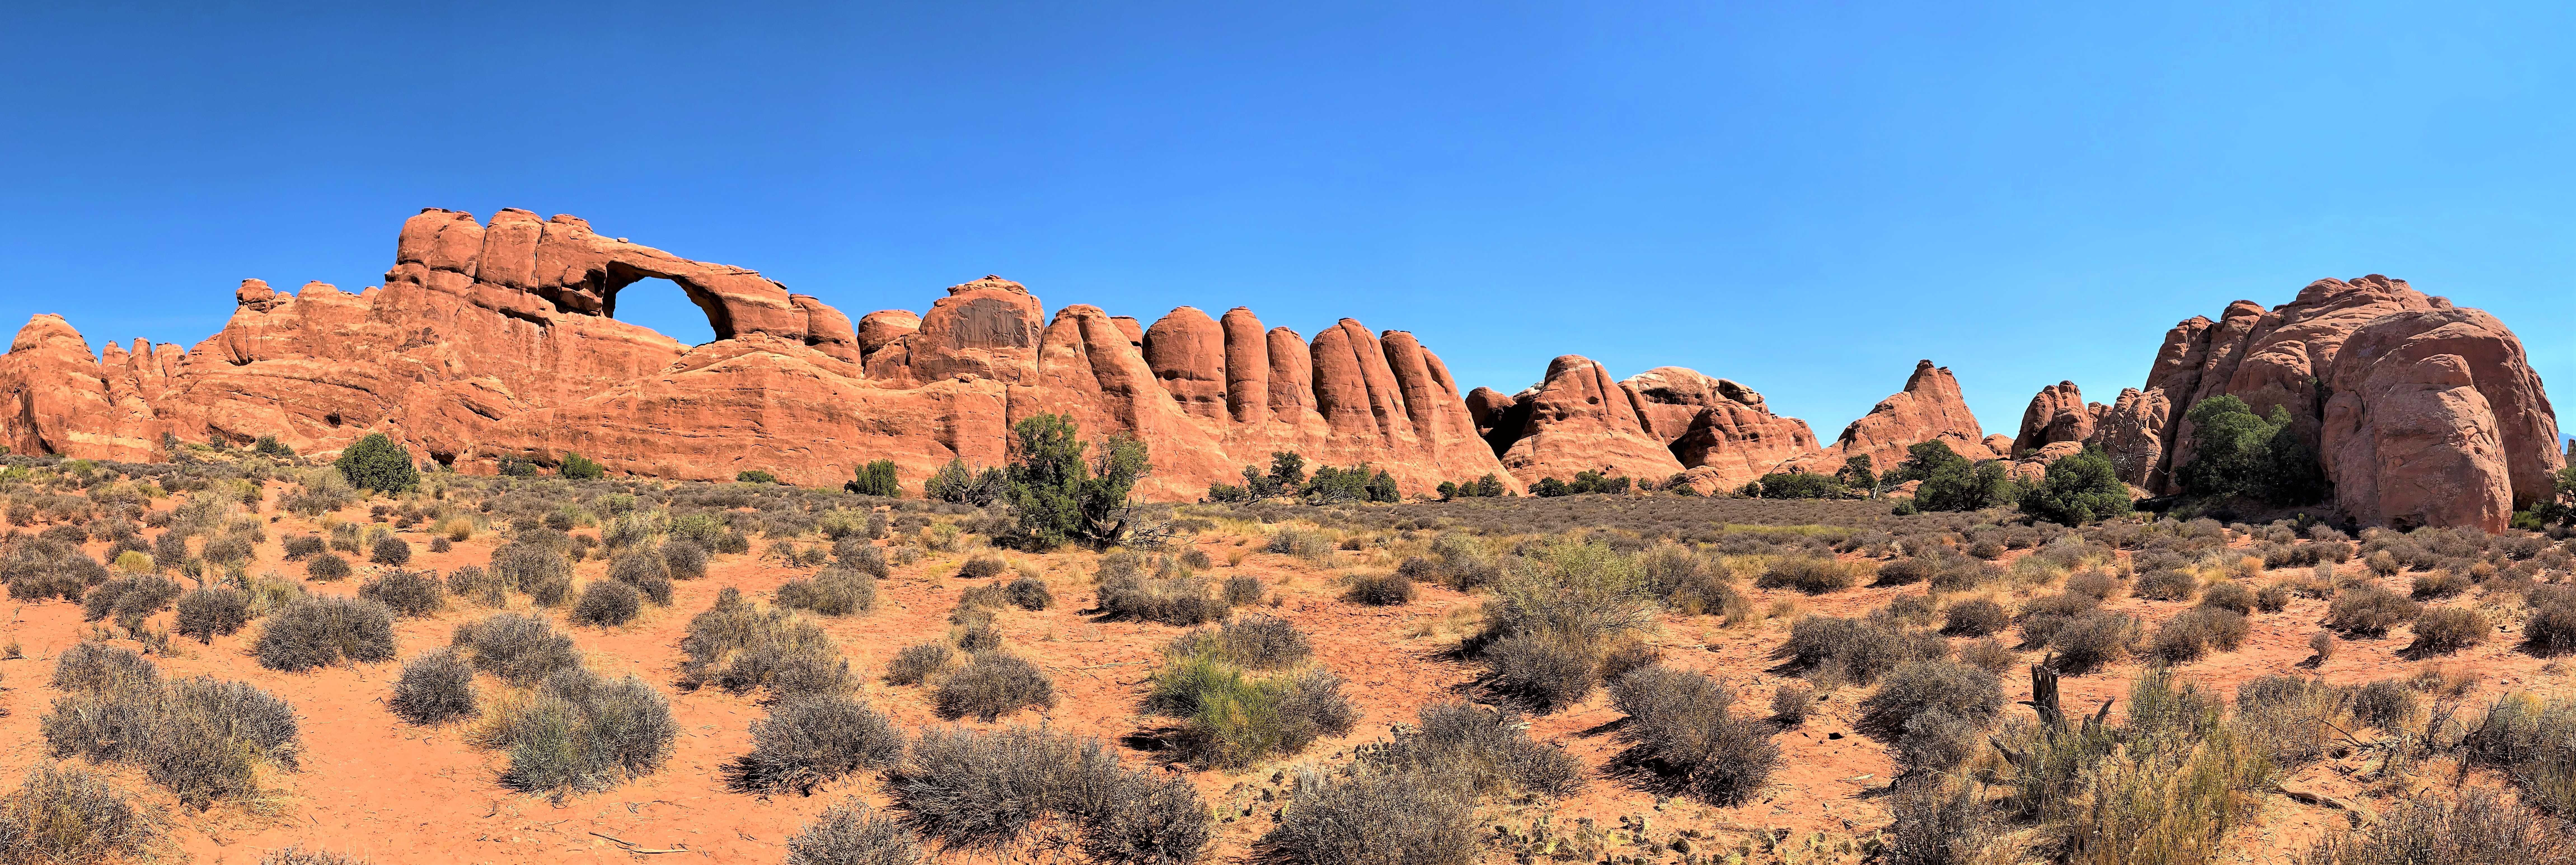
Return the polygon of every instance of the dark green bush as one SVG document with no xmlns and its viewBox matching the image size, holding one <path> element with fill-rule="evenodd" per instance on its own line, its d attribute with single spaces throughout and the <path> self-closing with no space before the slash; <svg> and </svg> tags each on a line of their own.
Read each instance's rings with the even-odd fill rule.
<svg viewBox="0 0 2576 865">
<path fill-rule="evenodd" d="M 407 492 L 417 487 L 418 474 L 408 451 L 382 433 L 370 433 L 347 447 L 333 463 L 351 486 L 386 493 Z"/>
<path fill-rule="evenodd" d="M 903 495 L 896 464 L 890 460 L 876 460 L 855 468 L 853 480 L 845 483 L 844 490 L 855 494 L 897 498 Z"/>
<path fill-rule="evenodd" d="M 2080 526 L 2134 512 L 2127 485 L 2119 479 L 2110 458 L 2096 445 L 2088 445 L 2083 451 L 2050 462 L 2041 481 L 2022 495 L 2019 501 L 2021 509 L 2035 518 L 2072 526 Z"/>
<path fill-rule="evenodd" d="M 606 471 L 604 466 L 577 453 L 568 453 L 562 459 L 558 472 L 559 476 L 568 480 L 596 480 L 604 477 Z"/>
</svg>

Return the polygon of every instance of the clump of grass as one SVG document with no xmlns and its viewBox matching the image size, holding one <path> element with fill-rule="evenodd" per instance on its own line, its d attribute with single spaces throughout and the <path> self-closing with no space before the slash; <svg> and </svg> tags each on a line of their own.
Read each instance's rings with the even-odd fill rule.
<svg viewBox="0 0 2576 865">
<path fill-rule="evenodd" d="M 0 863 L 23 865 L 139 860 L 146 858 L 160 836 L 155 815 L 116 788 L 105 775 L 83 767 L 46 761 L 32 767 L 18 788 L 0 797 Z"/>
<path fill-rule="evenodd" d="M 781 609 L 758 606 L 743 599 L 737 590 L 727 587 L 710 609 L 693 618 L 681 648 L 687 657 L 681 666 L 682 682 L 688 688 L 711 683 L 734 694 L 765 687 L 772 696 L 849 691 L 852 681 L 837 644 L 814 622 Z"/>
<path fill-rule="evenodd" d="M 533 686 L 557 671 L 580 666 L 582 658 L 569 637 L 554 631 L 545 618 L 512 612 L 501 612 L 474 623 L 461 624 L 454 630 L 451 645 L 477 670 L 494 675 L 519 687 Z"/>
<path fill-rule="evenodd" d="M 504 785 L 523 792 L 553 794 L 557 799 L 574 792 L 604 790 L 623 780 L 653 774 L 666 759 L 677 730 L 665 698 L 649 684 L 635 677 L 608 681 L 576 665 L 548 674 L 531 693 L 503 702 L 473 735 L 474 744 L 507 753 L 510 763 L 500 778 Z"/>
<path fill-rule="evenodd" d="M 1335 551 L 1333 541 L 1325 533 L 1291 527 L 1283 527 L 1271 535 L 1263 549 L 1267 552 L 1292 556 L 1319 567 L 1329 564 Z"/>
<path fill-rule="evenodd" d="M 1246 672 L 1250 669 L 1281 669 L 1300 662 L 1307 651 L 1303 636 L 1276 619 L 1267 623 L 1197 632 L 1166 647 L 1166 664 L 1155 672 L 1143 705 L 1148 712 L 1184 720 L 1185 749 L 1198 763 L 1221 768 L 1242 768 L 1269 756 L 1296 754 L 1320 736 L 1347 733 L 1358 714 L 1340 692 L 1340 681 L 1326 670 L 1310 667 L 1273 675 Z"/>
<path fill-rule="evenodd" d="M 753 751 L 728 764 L 725 771 L 730 788 L 740 792 L 795 792 L 809 796 L 817 785 L 866 769 L 890 768 L 903 756 L 903 737 L 886 718 L 862 701 L 843 694 L 815 694 L 783 700 L 772 706 L 769 716 L 752 724 Z"/>
<path fill-rule="evenodd" d="M 1509 569 L 1493 583 L 1494 597 L 1485 604 L 1485 627 L 1468 645 L 1488 667 L 1491 687 L 1543 713 L 1581 701 L 1600 683 L 1600 663 L 1616 649 L 1637 643 L 1656 627 L 1655 614 L 1659 604 L 1631 560 L 1603 543 L 1554 543 L 1532 550 L 1524 566 Z"/>
<path fill-rule="evenodd" d="M 269 617 L 253 648 L 262 667 L 294 673 L 340 662 L 371 663 L 394 659 L 393 613 L 379 602 L 340 596 L 317 595 L 299 598 Z"/>
<path fill-rule="evenodd" d="M 1630 717 L 1617 735 L 1632 748 L 1625 757 L 1676 781 L 1681 788 L 1712 805 L 1729 806 L 1744 802 L 1767 781 L 1778 760 L 1780 751 L 1770 740 L 1771 732 L 1758 720 L 1734 715 L 1730 709 L 1736 697 L 1733 689 L 1702 674 L 1655 665 L 1632 671 L 1611 685 L 1613 705 Z"/>
<path fill-rule="evenodd" d="M 405 663 L 388 704 L 396 715 L 415 725 L 434 725 L 454 718 L 474 716 L 478 711 L 477 692 L 473 683 L 474 669 L 453 647 L 422 654 Z"/>
</svg>

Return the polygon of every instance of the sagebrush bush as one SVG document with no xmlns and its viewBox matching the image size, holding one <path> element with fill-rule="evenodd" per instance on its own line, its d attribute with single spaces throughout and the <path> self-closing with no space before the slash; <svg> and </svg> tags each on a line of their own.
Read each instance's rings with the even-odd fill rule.
<svg viewBox="0 0 2576 865">
<path fill-rule="evenodd" d="M 1848 619 L 1826 616 L 1805 616 L 1793 623 L 1783 651 L 1812 675 L 1827 675 L 1858 684 L 1869 684 L 1909 660 L 1940 657 L 1947 654 L 1947 642 L 1935 634 L 1909 629 L 1894 621 L 1877 618 Z"/>
<path fill-rule="evenodd" d="M 558 798 L 571 792 L 603 790 L 625 779 L 652 774 L 666 759 L 677 730 L 664 696 L 638 677 L 608 681 L 576 665 L 551 672 L 528 697 L 496 708 L 486 726 L 476 732 L 475 743 L 507 753 L 510 763 L 500 779 L 504 785 L 523 792 L 553 794 Z"/>
<path fill-rule="evenodd" d="M 661 543 L 659 550 L 669 575 L 673 580 L 693 580 L 703 578 L 706 574 L 708 563 L 708 553 L 705 547 L 689 540 L 675 538 Z"/>
<path fill-rule="evenodd" d="M 2522 648 L 2532 654 L 2546 657 L 2576 652 L 2576 591 L 2549 597 L 2535 597 L 2524 625 L 2525 641 Z"/>
<path fill-rule="evenodd" d="M 1222 601 L 1230 607 L 1249 606 L 1260 602 L 1267 592 L 1267 585 L 1256 576 L 1245 574 L 1237 574 L 1227 578 L 1221 586 L 1220 595 Z"/>
<path fill-rule="evenodd" d="M 1771 731 L 1759 721 L 1734 715 L 1730 710 L 1736 696 L 1733 689 L 1702 674 L 1656 665 L 1633 671 L 1611 684 L 1612 704 L 1630 718 L 1616 735 L 1632 747 L 1631 757 L 1674 779 L 1692 795 L 1721 808 L 1743 803 L 1767 781 L 1779 758 L 1779 748 L 1770 741 Z"/>
<path fill-rule="evenodd" d="M 1261 839 L 1259 846 L 1267 859 L 1301 865 L 1469 865 L 1477 860 L 1477 823 L 1469 799 L 1413 772 L 1365 772 L 1341 778 L 1301 772 L 1277 823 Z"/>
<path fill-rule="evenodd" d="M 160 679 L 158 668 L 133 650 L 84 640 L 63 651 L 57 658 L 51 686 L 60 691 L 111 691 L 138 685 L 157 685 Z"/>
<path fill-rule="evenodd" d="M 1167 664 L 1154 673 L 1143 707 L 1150 712 L 1184 720 L 1184 747 L 1192 760 L 1214 767 L 1239 770 L 1269 756 L 1297 754 L 1319 736 L 1347 733 L 1358 714 L 1340 692 L 1340 680 L 1321 668 L 1270 676 L 1251 675 L 1232 661 L 1216 637 L 1188 642 L 1186 652 L 1170 655 Z"/>
<path fill-rule="evenodd" d="M 546 618 L 504 611 L 473 623 L 459 624 L 454 631 L 450 645 L 461 652 L 476 670 L 494 675 L 514 685 L 525 687 L 537 684 L 556 671 L 580 666 L 582 658 L 569 637 L 553 630 Z"/>
<path fill-rule="evenodd" d="M 960 567 L 957 576 L 961 578 L 982 579 L 1000 575 L 1007 570 L 1007 565 L 998 555 L 982 554 L 968 558 Z"/>
<path fill-rule="evenodd" d="M 1967 636 L 1986 636 L 2001 632 L 2010 624 L 2011 615 L 1998 603 L 1988 598 L 1974 598 L 1952 604 L 1943 611 L 1943 633 Z"/>
<path fill-rule="evenodd" d="M 1168 659 L 1195 655 L 1206 655 L 1247 669 L 1262 670 L 1286 669 L 1304 663 L 1311 655 L 1311 643 L 1304 633 L 1287 620 L 1265 615 L 1244 615 L 1231 620 L 1216 628 L 1195 630 L 1172 641 L 1162 650 Z"/>
<path fill-rule="evenodd" d="M 105 566 L 85 553 L 76 545 L 62 540 L 38 537 L 19 539 L 0 548 L 0 580 L 8 583 L 12 600 L 40 600 L 51 597 L 77 602 L 88 588 L 107 581 L 109 574 Z"/>
<path fill-rule="evenodd" d="M 2083 675 L 2113 664 L 2128 656 L 2139 637 L 2139 625 L 2136 619 L 2126 614 L 2095 610 L 2068 621 L 2052 635 L 2047 644 L 2056 670 L 2073 675 Z"/>
<path fill-rule="evenodd" d="M 143 575 L 119 577 L 109 580 L 90 590 L 83 600 L 83 616 L 86 621 L 97 621 L 113 615 L 120 623 L 136 623 L 170 605 L 183 592 L 178 583 L 158 576 Z"/>
<path fill-rule="evenodd" d="M 1033 664 L 1018 656 L 998 651 L 987 651 L 973 656 L 966 664 L 941 679 L 932 695 L 937 714 L 949 721 L 971 716 L 988 723 L 1033 705 L 1052 710 L 1058 701 L 1051 680 Z"/>
<path fill-rule="evenodd" d="M 294 710 L 283 701 L 251 685 L 199 677 L 166 683 L 132 673 L 105 675 L 57 668 L 57 681 L 69 678 L 91 686 L 67 689 L 38 724 L 53 757 L 80 755 L 96 762 L 122 762 L 139 766 L 147 777 L 169 789 L 180 801 L 203 811 L 217 800 L 257 794 L 261 774 L 268 766 L 291 771 L 297 766 L 300 744 Z M 75 660 L 68 652 L 63 660 L 89 667 L 114 655 L 100 652 Z"/>
<path fill-rule="evenodd" d="M 2324 624 L 2348 638 L 2383 638 L 2389 628 L 2415 620 L 2423 605 L 2373 583 L 2360 583 L 2343 588 L 2329 605 Z"/>
<path fill-rule="evenodd" d="M 680 647 L 687 656 L 680 668 L 685 688 L 711 684 L 736 694 L 762 687 L 778 698 L 804 693 L 845 692 L 854 684 L 836 643 L 814 622 L 783 609 L 758 607 L 743 599 L 736 590 L 728 586 L 710 609 L 694 617 Z"/>
<path fill-rule="evenodd" d="M 159 837 L 154 816 L 147 807 L 134 803 L 103 774 L 75 765 L 46 761 L 35 764 L 17 788 L 0 797 L 0 864 L 13 865 L 145 860 Z"/>
<path fill-rule="evenodd" d="M 415 725 L 434 725 L 454 718 L 474 716 L 478 711 L 477 692 L 473 682 L 474 669 L 453 647 L 424 653 L 405 663 L 402 673 L 395 683 L 389 705 L 396 715 Z"/>
<path fill-rule="evenodd" d="M 1149 576 L 1138 573 L 1112 574 L 1105 561 L 1097 593 L 1100 610 L 1116 618 L 1139 620 L 1184 627 L 1224 618 L 1229 609 L 1225 600 L 1212 594 L 1207 579 L 1191 575 Z"/>
<path fill-rule="evenodd" d="M 2516 865 L 2576 861 L 2576 831 L 2562 819 L 2554 819 L 2524 803 L 2508 801 L 2490 789 L 2462 789 L 2455 799 L 2433 795 L 2408 797 L 2382 813 L 2380 819 L 2360 828 L 2329 835 L 2307 853 L 2300 865 L 2417 865 L 2422 862 L 2446 865 Z"/>
<path fill-rule="evenodd" d="M 638 547 L 617 554 L 612 560 L 608 572 L 611 579 L 633 586 L 649 601 L 656 605 L 669 605 L 673 590 L 672 578 L 661 554 L 657 551 Z"/>
<path fill-rule="evenodd" d="M 250 619 L 250 601 L 248 595 L 238 590 L 226 587 L 194 589 L 180 596 L 176 604 L 175 629 L 178 634 L 196 638 L 208 645 L 214 636 L 229 636 L 244 627 Z"/>
<path fill-rule="evenodd" d="M 1918 660 L 1905 663 L 1882 679 L 1876 691 L 1862 701 L 1863 722 L 1889 734 L 1905 731 L 1909 722 L 1926 711 L 1938 710 L 1980 730 L 1992 724 L 2000 715 L 2005 702 L 2000 679 L 1995 674 L 1974 666 L 1941 660 Z"/>
<path fill-rule="evenodd" d="M 1319 566 L 1330 562 L 1334 551 L 1334 545 L 1331 539 L 1323 533 L 1291 527 L 1283 527 L 1271 535 L 1264 548 L 1266 552 L 1289 555 Z"/>
<path fill-rule="evenodd" d="M 933 641 L 909 646 L 901 650 L 889 661 L 885 681 L 897 685 L 919 685 L 946 669 L 957 654 L 946 642 Z"/>
<path fill-rule="evenodd" d="M 395 569 L 365 581 L 358 591 L 359 597 L 377 602 L 397 614 L 414 618 L 432 615 L 444 608 L 446 593 L 442 580 L 427 572 Z"/>
<path fill-rule="evenodd" d="M 2212 651 L 2235 651 L 2250 633 L 2251 626 L 2244 614 L 2224 607 L 2200 606 L 2185 611 L 2164 622 L 2149 641 L 2147 653 L 2167 663 L 2186 663 L 2198 660 Z"/>
<path fill-rule="evenodd" d="M 1775 690 L 1770 704 L 1773 720 L 1786 727 L 1794 727 L 1802 723 L 1814 709 L 1817 701 L 1815 688 L 1805 682 L 1792 680 L 1783 683 Z"/>
<path fill-rule="evenodd" d="M 1163 779 L 1122 768 L 1099 741 L 1070 739 L 1042 729 L 1014 727 L 989 733 L 957 728 L 925 731 L 886 780 L 886 790 L 912 827 L 947 848 L 996 851 L 1014 846 L 1033 825 L 1050 818 L 1066 818 L 1075 826 L 1081 852 L 1094 861 L 1124 865 L 1195 862 L 1204 855 L 1214 819 L 1194 789 L 1183 779 Z"/>
<path fill-rule="evenodd" d="M 540 606 L 558 607 L 570 600 L 572 581 L 572 564 L 559 550 L 538 544 L 515 540 L 494 550 L 489 567 L 490 573 L 504 585 L 524 593 Z"/>
<path fill-rule="evenodd" d="M 307 577 L 312 580 L 322 582 L 330 582 L 345 579 L 352 574 L 352 569 L 347 560 L 336 553 L 325 552 L 310 559 L 307 563 Z"/>
<path fill-rule="evenodd" d="M 2440 599 L 2454 597 L 2466 591 L 2475 584 L 2468 574 L 2445 570 L 2436 570 L 2415 576 L 2412 582 L 2412 596 L 2419 599 Z"/>
<path fill-rule="evenodd" d="M 2451 607 L 2437 607 L 2424 611 L 2415 618 L 2413 625 L 2415 639 L 2406 652 L 2419 654 L 2445 654 L 2482 643 L 2493 629 L 2485 615 L 2474 609 Z"/>
<path fill-rule="evenodd" d="M 787 843 L 786 865 L 918 865 L 925 857 L 918 835 L 893 816 L 883 815 L 854 798 L 837 802 L 805 824 Z"/>
<path fill-rule="evenodd" d="M 890 576 L 891 569 L 881 548 L 867 543 L 852 543 L 845 548 L 836 542 L 834 555 L 837 563 L 850 567 L 877 579 L 884 579 Z"/>
<path fill-rule="evenodd" d="M 392 660 L 396 654 L 392 611 L 376 601 L 338 596 L 319 595 L 300 598 L 268 617 L 253 647 L 262 666 L 281 671 L 296 672 L 333 664 L 345 659 L 359 664 Z"/>
<path fill-rule="evenodd" d="M 1041 611 L 1052 607 L 1055 599 L 1046 581 L 1031 575 L 1023 575 L 1008 583 L 1004 590 L 1010 603 L 1024 610 Z"/>
<path fill-rule="evenodd" d="M 2201 599 L 2201 605 L 2229 610 L 2241 614 L 2251 614 L 2257 609 L 2259 602 L 2257 591 L 2242 582 L 2230 580 L 2219 582 L 2207 588 Z"/>
<path fill-rule="evenodd" d="M 773 705 L 768 716 L 752 724 L 753 751 L 729 763 L 725 770 L 730 788 L 740 792 L 795 792 L 809 796 L 816 786 L 863 769 L 890 769 L 903 755 L 904 739 L 891 723 L 861 700 L 842 694 L 810 694 L 783 700 Z"/>
<path fill-rule="evenodd" d="M 1354 603 L 1375 606 L 1389 606 L 1410 603 L 1416 594 L 1413 578 L 1400 573 L 1372 575 L 1354 574 L 1348 578 L 1348 586 L 1343 598 Z"/>
<path fill-rule="evenodd" d="M 1882 563 L 1877 570 L 1873 584 L 1885 586 L 1906 585 L 1928 581 L 1939 569 L 1936 561 L 1918 557 L 1904 557 Z"/>
<path fill-rule="evenodd" d="M 2175 569 L 2159 569 L 2142 573 L 2136 579 L 2131 591 L 2139 598 L 2162 601 L 2189 601 L 2198 593 L 2200 586 L 2199 578 L 2187 572 Z"/>
<path fill-rule="evenodd" d="M 2472 764 L 2501 771 L 2520 789 L 2522 802 L 2561 817 L 2576 813 L 2576 700 L 2562 698 L 2545 700 L 2530 693 L 2511 693 L 2498 698 L 2481 718 L 2472 723 L 2462 742 Z"/>
<path fill-rule="evenodd" d="M 1807 594 L 1822 594 L 1849 589 L 1857 583 L 1853 568 L 1848 564 L 1830 558 L 1809 556 L 1791 556 L 1778 559 L 1771 563 L 1757 579 L 1756 586 L 1762 588 L 1791 588 Z"/>
<path fill-rule="evenodd" d="M 603 627 L 616 627 L 630 622 L 640 614 L 644 600 L 643 593 L 630 584 L 615 580 L 594 580 L 586 585 L 566 618 L 570 623 Z"/>
<path fill-rule="evenodd" d="M 1515 713 L 1461 702 L 1445 701 L 1427 704 L 1418 711 L 1415 729 L 1357 749 L 1355 757 L 1358 766 L 1372 771 L 1410 773 L 1448 790 L 1475 795 L 1515 792 L 1557 797 L 1569 796 L 1581 790 L 1585 781 L 1583 765 L 1557 746 L 1535 742 L 1526 735 L 1527 724 Z"/>
<path fill-rule="evenodd" d="M 327 552 L 326 540 L 317 535 L 296 535 L 285 537 L 282 542 L 285 561 L 301 561 Z"/>
<path fill-rule="evenodd" d="M 2383 730 L 2398 731 L 2421 714 L 2420 699 L 2416 691 L 2403 683 L 2389 678 L 2368 683 L 2351 690 L 2352 712 L 2357 719 Z"/>
<path fill-rule="evenodd" d="M 809 579 L 796 579 L 781 585 L 773 596 L 774 602 L 783 607 L 806 610 L 825 616 L 844 616 L 872 611 L 876 603 L 877 588 L 876 579 L 864 570 L 837 563 L 824 569 Z"/>
<path fill-rule="evenodd" d="M 1486 646 L 1483 655 L 1495 690 L 1522 702 L 1543 715 L 1580 702 L 1598 685 L 1597 650 L 1554 635 L 1523 634 L 1506 637 Z"/>
<path fill-rule="evenodd" d="M 411 547 L 406 541 L 391 535 L 386 535 L 376 541 L 370 550 L 370 561 L 376 564 L 398 567 L 408 563 L 412 555 Z"/>
<path fill-rule="evenodd" d="M 2064 583 L 2066 593 L 2085 595 L 2097 601 L 2106 601 L 2119 593 L 2122 584 L 2113 575 L 2097 571 L 2089 571 L 2068 576 Z"/>
</svg>

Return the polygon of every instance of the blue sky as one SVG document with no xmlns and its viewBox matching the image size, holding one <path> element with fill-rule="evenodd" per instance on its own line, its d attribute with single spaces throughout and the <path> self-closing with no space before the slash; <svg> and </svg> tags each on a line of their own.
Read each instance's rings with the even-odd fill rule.
<svg viewBox="0 0 2576 865">
<path fill-rule="evenodd" d="M 1620 376 L 1671 363 L 1746 382 L 1829 439 L 1929 357 L 1954 369 L 1988 431 L 2011 433 L 2033 390 L 2069 378 L 2099 402 L 2140 383 L 2164 329 L 2241 297 L 2277 305 L 2312 279 L 2384 273 L 2499 315 L 2523 337 L 2547 381 L 2575 381 L 2571 10 L 2562 4 L 2300 4 L 2104 9 L 2105 4 L 1270 4 L 936 4 L 810 8 L 753 4 L 410 4 L 400 12 L 308 5 L 122 3 L 0 10 L 0 172 L 0 317 L 59 311 L 93 340 L 197 341 L 222 326 L 239 278 L 371 286 L 389 265 L 399 221 L 423 206 L 581 214 L 603 233 L 761 272 L 850 312 L 927 307 L 942 287 L 993 272 L 1024 282 L 1053 308 L 1081 301 L 1150 321 L 1177 304 L 1218 312 L 1239 304 L 1309 335 L 1342 316 L 1418 334 L 1468 386 L 1525 387 L 1560 353 L 1590 355 Z M 704 320 L 672 290 L 627 292 L 620 316 L 703 340 Z"/>
</svg>

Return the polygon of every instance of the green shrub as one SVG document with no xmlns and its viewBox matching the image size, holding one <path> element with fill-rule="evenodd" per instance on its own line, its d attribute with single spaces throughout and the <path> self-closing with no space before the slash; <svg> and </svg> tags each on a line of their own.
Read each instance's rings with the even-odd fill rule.
<svg viewBox="0 0 2576 865">
<path fill-rule="evenodd" d="M 2224 394 L 2195 402 L 2186 417 L 2194 428 L 2190 443 L 2193 459 L 2174 468 L 2175 479 L 2187 495 L 2217 498 L 2242 495 L 2276 505 L 2306 504 L 2320 500 L 2328 489 L 2316 451 L 2300 437 L 2285 407 L 2275 406 L 2269 418 L 2257 417 L 2242 400 Z"/>
<path fill-rule="evenodd" d="M 2019 502 L 2022 511 L 2036 518 L 2071 526 L 2081 526 L 2133 512 L 2134 507 L 2126 484 L 2119 479 L 2110 459 L 2098 445 L 2088 445 L 2083 451 L 2050 462 L 2041 481 L 2022 495 Z"/>
<path fill-rule="evenodd" d="M 577 453 L 568 452 L 562 460 L 558 472 L 559 476 L 569 480 L 596 480 L 604 477 L 606 471 L 604 466 Z"/>
<path fill-rule="evenodd" d="M 897 466 L 890 460 L 880 459 L 858 467 L 854 471 L 855 478 L 844 485 L 845 490 L 854 494 L 898 498 L 903 495 L 898 476 Z"/>
<path fill-rule="evenodd" d="M 1848 491 L 1841 480 L 1832 475 L 1807 472 L 1784 472 L 1764 475 L 1750 484 L 1759 497 L 1767 499 L 1823 499 L 1842 498 Z"/>
<path fill-rule="evenodd" d="M 389 706 L 397 716 L 415 725 L 434 725 L 450 719 L 475 715 L 478 711 L 473 667 L 453 647 L 424 653 L 407 662 L 394 687 Z"/>
<path fill-rule="evenodd" d="M 768 485 L 777 483 L 777 477 L 769 471 L 757 469 L 737 471 L 735 481 L 741 483 Z"/>
<path fill-rule="evenodd" d="M 382 433 L 370 433 L 344 449 L 333 465 L 351 486 L 383 493 L 408 492 L 418 486 L 418 472 L 408 451 Z"/>
<path fill-rule="evenodd" d="M 1213 767 L 1240 769 L 1271 756 L 1296 754 L 1318 737 L 1347 733 L 1358 713 L 1340 693 L 1338 678 L 1319 668 L 1269 676 L 1249 675 L 1235 660 L 1234 648 L 1258 657 L 1265 647 L 1241 645 L 1261 638 L 1245 634 L 1231 646 L 1221 630 L 1177 643 L 1167 654 L 1167 664 L 1155 673 L 1143 704 L 1148 712 L 1185 720 L 1184 747 L 1192 759 Z"/>
<path fill-rule="evenodd" d="M 257 438 L 254 445 L 255 452 L 261 455 L 276 458 L 290 458 L 296 455 L 294 450 L 274 435 L 264 435 Z"/>
<path fill-rule="evenodd" d="M 1152 469 L 1146 444 L 1122 433 L 1109 436 L 1089 462 L 1082 455 L 1089 445 L 1076 437 L 1077 426 L 1065 417 L 1041 412 L 1013 425 L 1019 460 L 1007 469 L 1015 528 L 1003 540 L 1026 549 L 1041 550 L 1077 541 L 1108 547 L 1123 541 L 1129 526 L 1126 518 L 1134 485 Z"/>
<path fill-rule="evenodd" d="M 253 648 L 262 667 L 289 672 L 298 672 L 347 660 L 358 664 L 393 660 L 395 649 L 391 611 L 376 601 L 335 596 L 309 596 L 297 599 L 269 617 Z"/>
<path fill-rule="evenodd" d="M 2021 496 L 2020 487 L 2010 476 L 2003 462 L 1995 459 L 1971 464 L 1939 440 L 1909 445 L 1909 458 L 1899 466 L 1895 474 L 1900 478 L 1921 481 L 1910 503 L 1912 507 L 1903 511 L 1972 511 L 2016 502 Z"/>
</svg>

